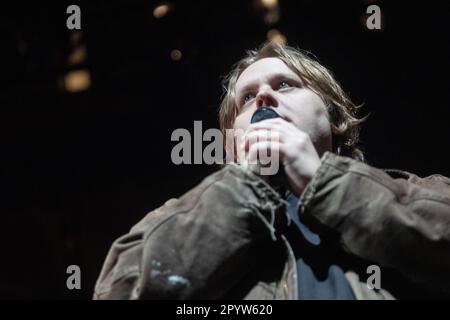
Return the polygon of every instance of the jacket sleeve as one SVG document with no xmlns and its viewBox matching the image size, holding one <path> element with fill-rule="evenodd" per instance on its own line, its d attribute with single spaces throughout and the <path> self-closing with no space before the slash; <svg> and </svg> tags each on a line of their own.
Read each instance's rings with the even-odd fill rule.
<svg viewBox="0 0 450 320">
<path fill-rule="evenodd" d="M 395 269 L 411 280 L 429 289 L 450 292 L 450 179 L 437 175 L 421 178 L 412 174 L 405 174 L 405 178 L 394 178 L 383 171 L 349 158 L 343 157 L 327 152 L 323 155 L 319 169 L 300 197 L 300 216 L 305 221 L 337 231 L 344 249 L 355 255 L 374 262 L 382 266 Z"/>
<path fill-rule="evenodd" d="M 266 243 L 273 243 L 275 226 L 286 218 L 278 213 L 285 206 L 278 194 L 261 179 L 250 172 L 234 164 L 230 165 L 208 177 L 197 186 L 178 199 L 171 199 L 158 209 L 150 213 L 128 233 L 115 241 L 109 252 L 95 287 L 94 299 L 211 299 L 220 297 L 244 277 L 251 270 L 255 263 L 255 256 L 263 250 Z"/>
</svg>

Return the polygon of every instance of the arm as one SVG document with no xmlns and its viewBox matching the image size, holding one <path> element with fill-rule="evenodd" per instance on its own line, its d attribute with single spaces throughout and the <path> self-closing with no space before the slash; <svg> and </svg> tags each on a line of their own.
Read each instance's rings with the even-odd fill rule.
<svg viewBox="0 0 450 320">
<path fill-rule="evenodd" d="M 412 174 L 407 179 L 403 178 L 394 179 L 381 170 L 369 166 L 357 161 L 327 152 L 322 158 L 320 167 L 300 197 L 302 219 L 334 230 L 339 233 L 343 247 L 351 253 L 384 266 L 396 269 L 410 279 L 430 289 L 450 290 L 450 179 L 437 175 L 422 179 Z"/>
<path fill-rule="evenodd" d="M 207 178 L 199 185 L 184 195 L 178 200 L 172 199 L 160 208 L 149 214 L 126 235 L 116 240 L 111 248 L 96 286 L 94 299 L 210 299 L 220 297 L 230 289 L 251 270 L 255 263 L 255 257 L 267 242 L 272 242 L 275 225 L 282 220 L 274 217 L 284 217 L 275 213 L 282 209 L 283 204 L 278 195 L 260 178 L 239 166 L 231 164 Z"/>
</svg>

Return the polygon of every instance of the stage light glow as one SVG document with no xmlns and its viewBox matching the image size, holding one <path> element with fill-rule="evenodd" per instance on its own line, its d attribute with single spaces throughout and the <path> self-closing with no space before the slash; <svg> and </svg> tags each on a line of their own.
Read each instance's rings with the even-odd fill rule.
<svg viewBox="0 0 450 320">
<path fill-rule="evenodd" d="M 272 9 L 278 6 L 278 0 L 261 0 L 262 5 L 267 8 L 270 9 Z"/>
<path fill-rule="evenodd" d="M 83 44 L 82 46 L 76 47 L 68 57 L 67 60 L 68 64 L 72 66 L 74 65 L 79 64 L 85 61 L 87 57 L 87 53 L 86 48 Z"/>
<path fill-rule="evenodd" d="M 72 71 L 67 73 L 64 77 L 64 86 L 67 92 L 78 92 L 83 91 L 89 88 L 91 84 L 91 79 L 90 72 L 87 70 L 75 70 L 77 71 Z"/>
<path fill-rule="evenodd" d="M 287 43 L 287 39 L 286 38 L 279 30 L 275 29 L 272 29 L 267 32 L 267 39 L 272 42 L 280 44 L 284 44 L 283 45 Z"/>
<path fill-rule="evenodd" d="M 271 10 L 265 14 L 264 19 L 265 23 L 268 25 L 272 25 L 276 23 L 280 20 L 280 11 L 278 8 L 274 8 L 276 9 Z"/>
<path fill-rule="evenodd" d="M 182 52 L 180 50 L 176 49 L 175 49 L 171 51 L 170 56 L 172 60 L 177 61 L 181 60 L 182 56 Z"/>
<path fill-rule="evenodd" d="M 166 16 L 170 9 L 171 8 L 169 4 L 165 3 L 164 3 L 155 7 L 153 11 L 153 16 L 158 19 L 162 18 L 165 16 Z"/>
</svg>

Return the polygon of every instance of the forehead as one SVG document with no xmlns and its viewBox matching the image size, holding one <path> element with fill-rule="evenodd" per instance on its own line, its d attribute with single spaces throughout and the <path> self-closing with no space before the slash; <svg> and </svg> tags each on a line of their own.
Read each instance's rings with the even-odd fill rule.
<svg viewBox="0 0 450 320">
<path fill-rule="evenodd" d="M 236 83 L 236 92 L 243 88 L 271 78 L 272 76 L 285 75 L 290 77 L 296 79 L 300 80 L 299 76 L 284 63 L 281 59 L 274 57 L 270 57 L 268 58 L 264 58 L 255 62 L 246 68 L 241 74 L 238 79 Z"/>
</svg>

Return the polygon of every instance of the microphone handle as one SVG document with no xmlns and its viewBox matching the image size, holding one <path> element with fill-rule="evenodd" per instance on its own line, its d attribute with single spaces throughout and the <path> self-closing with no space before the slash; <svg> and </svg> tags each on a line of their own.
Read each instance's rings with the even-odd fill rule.
<svg viewBox="0 0 450 320">
<path fill-rule="evenodd" d="M 271 185 L 284 196 L 284 192 L 288 186 L 287 185 L 287 179 L 286 174 L 282 165 L 280 164 L 277 174 L 270 176 L 269 180 Z M 267 106 L 264 106 L 257 109 L 253 114 L 250 122 L 253 123 L 261 121 L 268 119 L 275 118 L 279 117 L 279 115 L 274 109 Z"/>
</svg>

